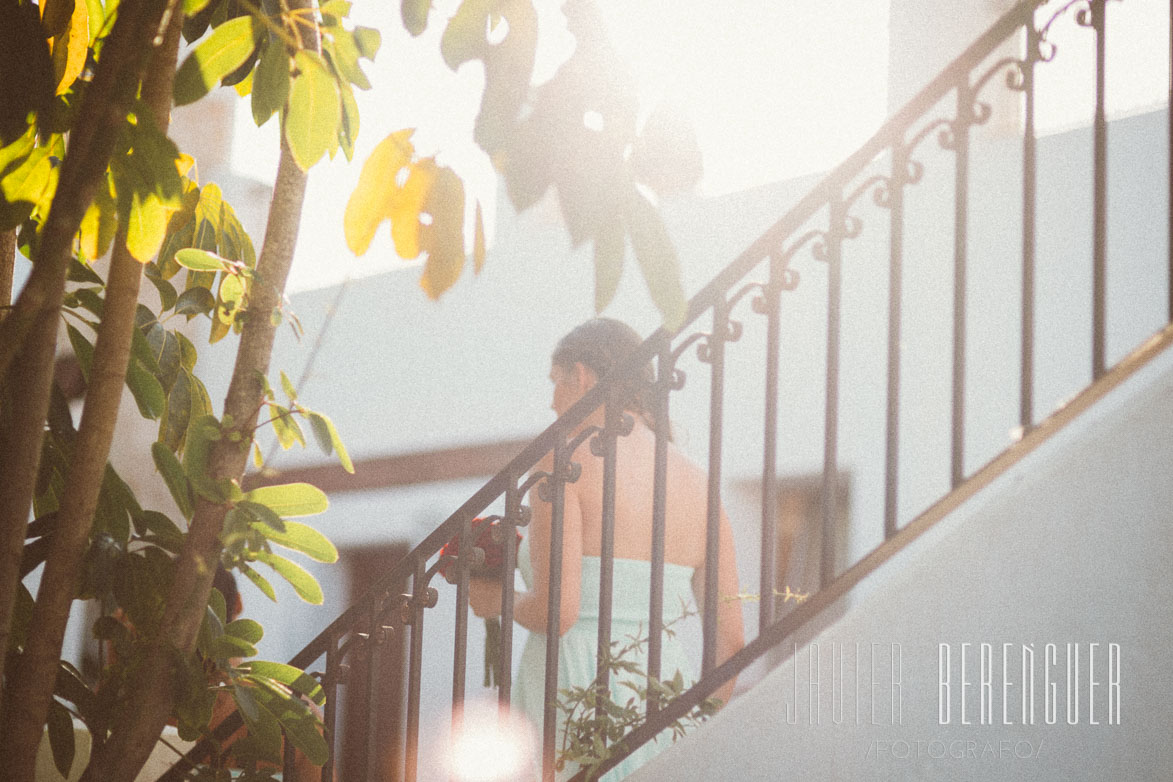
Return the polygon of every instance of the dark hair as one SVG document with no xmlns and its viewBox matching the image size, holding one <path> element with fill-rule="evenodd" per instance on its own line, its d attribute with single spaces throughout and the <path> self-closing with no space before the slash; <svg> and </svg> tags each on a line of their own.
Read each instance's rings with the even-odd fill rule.
<svg viewBox="0 0 1173 782">
<path fill-rule="evenodd" d="M 624 359 L 642 344 L 643 340 L 635 330 L 627 324 L 612 318 L 601 317 L 589 320 L 576 327 L 559 341 L 550 358 L 553 364 L 569 369 L 577 362 L 592 370 L 600 381 Z M 639 415 L 650 429 L 655 429 L 655 408 L 653 396 L 654 373 L 649 361 L 641 367 L 634 378 L 623 384 L 624 409 Z"/>
</svg>

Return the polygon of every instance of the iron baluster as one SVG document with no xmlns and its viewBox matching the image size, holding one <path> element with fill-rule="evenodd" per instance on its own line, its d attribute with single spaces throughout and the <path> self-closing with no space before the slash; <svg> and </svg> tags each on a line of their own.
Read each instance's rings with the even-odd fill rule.
<svg viewBox="0 0 1173 782">
<path fill-rule="evenodd" d="M 451 723 L 453 736 L 459 735 L 465 694 L 465 683 L 467 664 L 468 611 L 469 605 L 468 592 L 469 570 L 473 563 L 474 557 L 471 550 L 474 543 L 471 532 L 472 516 L 465 518 L 461 526 L 456 565 L 457 580 L 453 653 L 452 692 L 452 708 Z M 483 552 L 478 548 L 479 559 L 483 562 Z"/>
<path fill-rule="evenodd" d="M 419 739 L 419 710 L 420 706 L 424 607 L 435 606 L 438 595 L 435 589 L 428 586 L 428 576 L 423 558 L 416 555 L 414 562 L 412 593 L 402 596 L 401 622 L 411 625 L 409 661 L 409 680 L 407 714 L 407 732 L 405 752 L 405 782 L 413 782 L 417 778 Z"/>
<path fill-rule="evenodd" d="M 759 631 L 774 621 L 774 596 L 776 573 L 777 481 L 776 458 L 777 448 L 779 333 L 779 305 L 781 286 L 781 275 L 784 270 L 784 261 L 780 255 L 771 255 L 769 282 L 759 297 L 754 300 L 755 309 L 767 318 L 765 378 L 764 423 L 761 524 Z"/>
<path fill-rule="evenodd" d="M 336 738 L 337 696 L 340 673 L 339 669 L 340 659 L 337 634 L 331 632 L 326 654 L 326 672 L 321 678 L 325 695 L 323 735 L 328 751 L 328 756 L 321 773 L 321 782 L 333 782 L 334 778 L 335 756 L 337 744 Z"/>
<path fill-rule="evenodd" d="M 1095 33 L 1096 61 L 1095 111 L 1093 135 L 1093 175 L 1094 179 L 1093 212 L 1093 379 L 1099 379 L 1106 370 L 1106 260 L 1107 238 L 1107 128 L 1105 108 L 1105 72 L 1106 0 L 1091 0 L 1086 14 L 1082 11 L 1076 16 L 1080 24 L 1092 27 Z"/>
<path fill-rule="evenodd" d="M 540 497 L 552 505 L 548 578 L 543 724 L 542 731 L 542 782 L 554 782 L 554 753 L 556 738 L 556 715 L 558 691 L 558 650 L 560 635 L 560 610 L 562 579 L 563 526 L 565 505 L 565 484 L 578 478 L 578 465 L 569 462 L 573 450 L 572 446 L 559 438 L 554 449 L 554 460 L 552 474 L 539 488 Z M 576 447 L 584 435 L 593 430 L 589 429 L 573 441 Z"/>
<path fill-rule="evenodd" d="M 658 351 L 656 377 L 653 393 L 655 439 L 654 454 L 652 529 L 649 597 L 649 629 L 647 666 L 648 682 L 647 713 L 650 718 L 659 708 L 659 693 L 649 682 L 660 679 L 662 648 L 663 605 L 667 488 L 667 463 L 670 434 L 669 421 L 669 396 L 671 391 L 683 385 L 683 375 L 674 369 L 675 355 L 671 350 L 668 341 L 664 340 Z M 681 384 L 675 384 L 678 377 Z"/>
<path fill-rule="evenodd" d="M 827 328 L 824 433 L 824 455 L 821 504 L 822 508 L 822 543 L 820 555 L 820 588 L 829 583 L 834 574 L 833 540 L 835 519 L 837 512 L 837 456 L 840 333 L 841 269 L 842 242 L 846 226 L 846 208 L 840 191 L 829 202 L 829 229 L 822 241 L 814 247 L 815 257 L 828 263 L 828 305 Z"/>
<path fill-rule="evenodd" d="M 975 95 L 967 74 L 961 77 L 956 87 L 957 103 L 957 117 L 941 135 L 941 146 L 955 152 L 954 201 L 954 234 L 953 329 L 950 474 L 952 488 L 959 486 L 964 479 L 964 427 L 966 335 L 966 272 L 968 233 L 969 127 L 975 120 Z"/>
<path fill-rule="evenodd" d="M 621 400 L 614 394 L 604 403 L 604 428 L 590 440 L 591 453 L 603 459 L 600 556 L 599 617 L 597 643 L 597 684 L 606 693 L 609 687 L 609 667 L 606 662 L 610 654 L 613 593 L 615 499 L 615 491 L 617 468 L 617 438 L 631 433 L 635 420 L 623 411 Z M 604 707 L 600 702 L 596 712 L 601 719 L 604 715 Z"/>
<path fill-rule="evenodd" d="M 1037 181 L 1035 115 L 1035 64 L 1040 61 L 1040 35 L 1034 24 L 1026 24 L 1026 54 L 1020 66 L 1021 84 L 1010 83 L 1011 88 L 1021 89 L 1024 94 L 1023 180 L 1023 251 L 1021 375 L 1020 422 L 1023 434 L 1033 426 L 1034 336 L 1035 273 Z"/>
<path fill-rule="evenodd" d="M 709 448 L 709 465 L 706 518 L 705 577 L 703 608 L 703 633 L 702 676 L 716 666 L 719 551 L 719 528 L 721 508 L 720 496 L 725 342 L 737 336 L 732 332 L 728 315 L 728 304 L 722 299 L 713 305 L 713 331 L 697 346 L 700 360 L 711 365 Z"/>
<path fill-rule="evenodd" d="M 918 180 L 920 169 L 914 166 L 910 158 L 910 148 L 899 138 L 892 148 L 891 174 L 887 186 L 877 189 L 875 199 L 878 204 L 890 210 L 888 307 L 887 374 L 885 426 L 885 489 L 883 530 L 884 538 L 888 539 L 896 532 L 898 524 L 899 458 L 899 439 L 901 310 L 903 282 L 904 186 Z"/>
<path fill-rule="evenodd" d="M 515 604 L 514 571 L 517 561 L 517 542 L 515 531 L 516 526 L 525 526 L 528 521 L 527 510 L 520 504 L 524 491 L 517 486 L 516 480 L 511 480 L 505 496 L 505 513 L 501 523 L 503 550 L 502 599 L 500 644 L 497 666 L 498 702 L 502 716 L 508 711 L 511 703 L 512 668 L 512 648 Z"/>
</svg>

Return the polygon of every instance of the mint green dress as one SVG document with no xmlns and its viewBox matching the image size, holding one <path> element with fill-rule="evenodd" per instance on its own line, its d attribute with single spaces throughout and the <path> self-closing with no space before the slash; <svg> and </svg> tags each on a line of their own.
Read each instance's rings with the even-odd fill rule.
<svg viewBox="0 0 1173 782">
<path fill-rule="evenodd" d="M 559 689 L 587 685 L 596 678 L 600 557 L 583 556 L 578 620 L 559 641 Z M 616 558 L 614 564 L 611 638 L 626 646 L 628 635 L 647 638 L 650 582 L 650 562 Z M 514 708 L 522 711 L 533 727 L 539 743 L 535 759 L 535 779 L 540 779 L 546 637 L 545 633 L 529 633 L 525 642 L 511 695 Z M 691 586 L 694 568 L 672 563 L 664 563 L 664 624 L 681 615 L 681 603 L 695 607 Z M 695 681 L 693 664 L 679 638 L 663 635 L 660 679 L 671 680 L 679 669 L 687 686 Z M 653 741 L 647 742 L 601 778 L 602 782 L 613 782 L 624 778 L 672 744 L 671 730 L 666 729 Z M 518 565 L 527 589 L 533 589 L 533 573 L 529 553 L 529 539 L 526 535 L 518 549 Z M 636 693 L 619 683 L 624 679 L 612 675 L 610 685 L 612 701 L 625 705 Z M 559 710 L 555 758 L 562 747 L 566 714 Z M 645 644 L 638 654 L 629 656 L 644 671 L 647 665 Z M 568 779 L 579 770 L 576 765 L 556 774 L 558 780 Z M 645 686 L 644 678 L 627 676 L 627 680 Z M 679 631 L 682 622 L 673 627 Z"/>
</svg>

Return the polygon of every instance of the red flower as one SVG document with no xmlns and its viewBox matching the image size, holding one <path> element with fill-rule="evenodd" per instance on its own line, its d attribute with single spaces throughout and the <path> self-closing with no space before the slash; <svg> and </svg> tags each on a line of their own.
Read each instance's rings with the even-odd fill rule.
<svg viewBox="0 0 1173 782">
<path fill-rule="evenodd" d="M 472 520 L 471 528 L 471 541 L 474 549 L 481 549 L 484 553 L 483 563 L 473 559 L 469 575 L 490 578 L 501 576 L 505 557 L 504 544 L 505 528 L 501 521 L 479 517 Z M 458 574 L 456 565 L 460 547 L 460 534 L 458 533 L 440 549 L 441 565 L 438 572 L 450 583 L 456 583 Z M 521 534 L 514 528 L 517 542 L 521 541 Z"/>
</svg>

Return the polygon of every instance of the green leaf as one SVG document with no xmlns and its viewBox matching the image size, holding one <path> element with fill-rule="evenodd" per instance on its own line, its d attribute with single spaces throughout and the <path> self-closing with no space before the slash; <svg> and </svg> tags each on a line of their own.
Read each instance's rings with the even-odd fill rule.
<svg viewBox="0 0 1173 782">
<path fill-rule="evenodd" d="M 431 0 L 401 0 L 401 15 L 405 29 L 413 36 L 419 36 L 426 30 L 428 15 L 431 5 Z"/>
<path fill-rule="evenodd" d="M 302 170 L 307 170 L 319 160 L 337 141 L 338 128 L 341 121 L 341 108 L 336 82 L 319 56 L 303 50 L 296 53 L 295 64 L 300 73 L 292 84 L 284 125 L 284 132 L 291 153 Z"/>
<path fill-rule="evenodd" d="M 160 419 L 158 438 L 170 451 L 179 452 L 184 442 L 192 411 L 191 379 L 187 369 L 179 371 L 167 399 L 163 414 Z"/>
<path fill-rule="evenodd" d="M 301 599 L 310 604 L 321 605 L 324 601 L 324 597 L 320 586 L 315 578 L 301 566 L 283 557 L 264 551 L 258 551 L 250 553 L 255 559 L 268 565 L 290 584 Z"/>
<path fill-rule="evenodd" d="M 284 107 L 290 91 L 290 59 L 284 44 L 278 40 L 271 40 L 261 55 L 254 79 L 251 101 L 252 115 L 256 124 L 261 127 L 275 112 Z"/>
<path fill-rule="evenodd" d="M 250 56 L 255 48 L 264 29 L 263 25 L 256 24 L 251 15 L 243 15 L 227 21 L 215 29 L 209 37 L 198 45 L 176 72 L 173 92 L 176 105 L 187 105 L 207 94 L 215 84 L 241 66 Z"/>
<path fill-rule="evenodd" d="M 185 17 L 194 16 L 204 9 L 211 0 L 183 0 L 183 12 Z"/>
<path fill-rule="evenodd" d="M 84 264 L 75 258 L 70 257 L 67 275 L 67 280 L 74 282 L 87 283 L 91 283 L 100 286 L 104 285 L 104 280 L 99 276 L 86 264 Z"/>
<path fill-rule="evenodd" d="M 152 456 L 156 466 L 162 476 L 167 487 L 184 518 L 190 521 L 194 505 L 191 488 L 184 470 L 179 461 L 163 442 L 156 442 L 151 445 Z"/>
<path fill-rule="evenodd" d="M 166 396 L 158 379 L 137 360 L 132 358 L 128 365 L 126 381 L 139 408 L 140 412 L 145 418 L 158 419 L 162 414 L 166 404 Z"/>
<path fill-rule="evenodd" d="M 245 500 L 267 506 L 282 517 L 293 517 L 306 516 L 324 512 L 328 507 L 328 499 L 324 492 L 308 483 L 294 483 L 289 484 L 261 487 L 248 492 L 244 496 Z"/>
<path fill-rule="evenodd" d="M 246 501 L 239 501 L 236 506 L 239 510 L 243 511 L 257 521 L 279 532 L 284 532 L 286 528 L 285 523 L 278 514 L 268 507 L 258 503 Z"/>
<path fill-rule="evenodd" d="M 325 697 L 324 691 L 318 681 L 300 669 L 287 664 L 269 661 L 255 660 L 243 663 L 241 667 L 251 675 L 267 678 L 289 687 L 295 691 L 304 694 L 320 705 L 324 703 Z"/>
<path fill-rule="evenodd" d="M 285 521 L 285 532 L 281 532 L 271 529 L 261 529 L 262 533 L 270 542 L 302 553 L 317 561 L 325 563 L 332 563 L 338 561 L 338 552 L 332 543 L 321 533 L 308 525 L 291 521 Z"/>
<path fill-rule="evenodd" d="M 280 371 L 280 379 L 282 387 L 290 401 L 293 402 L 297 400 L 297 394 L 293 384 L 284 371 Z"/>
<path fill-rule="evenodd" d="M 245 720 L 251 723 L 256 723 L 260 718 L 260 709 L 250 692 L 250 687 L 238 686 L 233 687 L 233 697 L 241 713 Z"/>
<path fill-rule="evenodd" d="M 688 308 L 682 290 L 680 266 L 675 251 L 661 217 L 654 206 L 640 194 L 633 190 L 629 199 L 627 221 L 627 227 L 635 255 L 654 303 L 661 314 L 665 328 L 673 332 L 682 325 Z"/>
<path fill-rule="evenodd" d="M 175 260 L 181 265 L 194 271 L 210 271 L 215 272 L 228 270 L 232 267 L 229 262 L 217 255 L 209 251 L 193 248 L 187 248 L 179 251 L 175 254 Z"/>
<path fill-rule="evenodd" d="M 75 749 L 75 738 L 72 717 L 67 708 L 54 699 L 50 703 L 48 715 L 47 728 L 55 766 L 62 775 L 68 778 L 73 764 Z"/>
<path fill-rule="evenodd" d="M 300 426 L 287 408 L 274 404 L 275 415 L 273 419 L 274 431 L 282 448 L 288 450 L 296 442 L 300 442 L 304 448 L 305 443 L 304 436 L 301 431 Z"/>
<path fill-rule="evenodd" d="M 373 61 L 381 47 L 381 34 L 378 29 L 360 26 L 356 26 L 353 33 L 355 41 L 361 57 Z"/>
<path fill-rule="evenodd" d="M 340 462 L 344 469 L 349 473 L 354 474 L 354 466 L 332 420 L 323 414 L 310 412 L 309 417 L 315 438 L 325 454 L 329 455 L 332 450 L 337 451 Z"/>
<path fill-rule="evenodd" d="M 225 634 L 213 639 L 208 647 L 208 654 L 213 657 L 220 658 L 245 657 L 252 657 L 258 653 L 256 647 L 240 638 Z"/>
<path fill-rule="evenodd" d="M 276 594 L 270 582 L 252 568 L 241 562 L 239 568 L 242 573 L 260 589 L 262 593 L 275 603 L 276 601 Z"/>
<path fill-rule="evenodd" d="M 617 291 L 623 268 L 625 248 L 624 233 L 622 223 L 618 223 L 604 226 L 595 237 L 594 259 L 595 275 L 595 313 L 600 313 L 609 305 Z"/>
<path fill-rule="evenodd" d="M 255 644 L 260 641 L 263 636 L 263 629 L 261 625 L 253 620 L 245 618 L 246 619 L 238 619 L 228 624 L 225 628 L 225 632 L 229 635 L 234 636 L 250 644 Z"/>
<path fill-rule="evenodd" d="M 141 524 L 146 530 L 162 538 L 172 541 L 183 542 L 183 533 L 179 528 L 168 516 L 161 512 L 153 510 L 143 510 L 136 518 L 137 523 Z"/>
<path fill-rule="evenodd" d="M 88 383 L 93 355 L 93 346 L 72 324 L 67 324 L 66 327 L 68 336 L 75 355 L 83 372 L 83 375 Z"/>
<path fill-rule="evenodd" d="M 329 750 L 320 732 L 320 723 L 309 707 L 298 698 L 272 685 L 263 678 L 254 678 L 252 681 L 259 685 L 254 691 L 255 699 L 266 709 L 273 713 L 284 729 L 286 737 L 315 765 L 323 765 L 329 757 Z"/>
<path fill-rule="evenodd" d="M 216 307 L 216 300 L 214 296 L 208 289 L 200 286 L 187 289 L 177 297 L 175 304 L 175 310 L 177 314 L 187 315 L 189 320 L 195 316 L 209 313 Z"/>
</svg>

